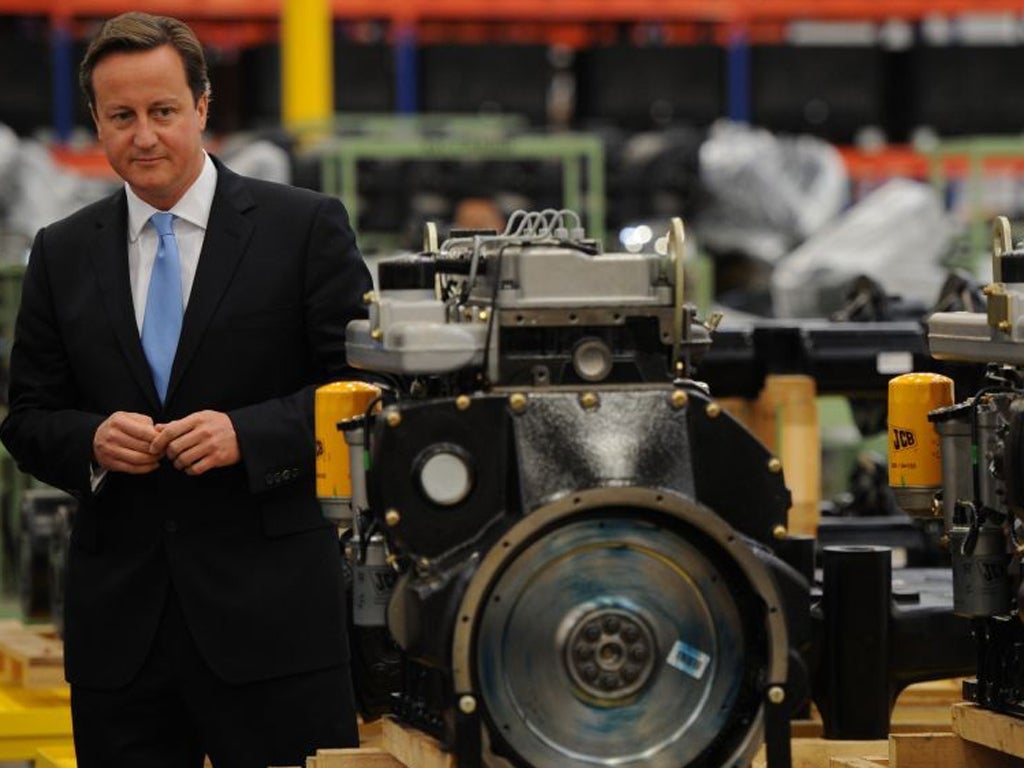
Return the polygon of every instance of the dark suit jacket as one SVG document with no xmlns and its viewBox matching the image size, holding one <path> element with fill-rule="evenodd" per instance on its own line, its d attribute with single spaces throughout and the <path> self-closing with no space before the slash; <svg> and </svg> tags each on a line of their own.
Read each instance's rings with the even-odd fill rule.
<svg viewBox="0 0 1024 768">
<path fill-rule="evenodd" d="M 142 349 L 133 312 L 127 257 L 127 202 L 122 191 L 38 232 L 26 272 L 11 362 L 11 411 L 0 429 L 0 437 L 22 469 L 80 499 L 71 539 L 66 602 L 66 671 L 71 683 L 109 689 L 128 682 L 141 666 L 151 644 L 169 585 L 174 589 L 199 648 L 214 671 L 229 682 L 254 681 L 347 662 L 341 566 L 335 530 L 322 518 L 315 493 L 313 415 L 314 386 L 347 376 L 343 335 L 348 321 L 363 314 L 361 296 L 372 286 L 342 204 L 332 197 L 237 176 L 219 164 L 217 189 L 164 405 L 160 405 Z M 204 409 L 227 411 L 237 432 L 243 463 L 191 478 L 167 463 L 146 476 L 109 473 L 97 494 L 90 491 L 89 470 L 94 432 L 107 415 L 119 410 L 148 414 L 161 423 Z"/>
</svg>

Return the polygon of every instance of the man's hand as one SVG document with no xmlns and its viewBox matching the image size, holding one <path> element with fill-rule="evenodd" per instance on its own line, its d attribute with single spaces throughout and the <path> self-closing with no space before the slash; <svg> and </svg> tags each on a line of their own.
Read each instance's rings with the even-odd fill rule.
<svg viewBox="0 0 1024 768">
<path fill-rule="evenodd" d="M 93 454 L 95 463 L 106 470 L 134 474 L 146 474 L 156 469 L 159 463 L 160 456 L 151 452 L 151 444 L 158 434 L 152 419 L 144 414 L 118 411 L 112 414 L 96 429 L 93 441 Z"/>
<path fill-rule="evenodd" d="M 236 434 L 230 418 L 223 412 L 204 410 L 173 422 L 154 426 L 157 434 L 147 449 L 155 458 L 165 454 L 176 468 L 190 475 L 199 475 L 213 468 L 230 466 L 239 462 L 241 457 Z"/>
</svg>

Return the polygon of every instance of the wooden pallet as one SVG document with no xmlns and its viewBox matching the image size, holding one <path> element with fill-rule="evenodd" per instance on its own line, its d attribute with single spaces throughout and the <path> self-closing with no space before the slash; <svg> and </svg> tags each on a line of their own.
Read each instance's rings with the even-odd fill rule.
<svg viewBox="0 0 1024 768">
<path fill-rule="evenodd" d="M 968 703 L 959 703 L 952 706 L 952 733 L 894 734 L 890 736 L 884 753 L 879 755 L 876 744 L 858 756 L 841 756 L 833 754 L 827 763 L 821 762 L 814 768 L 913 768 L 1024 768 L 1024 720 L 988 711 Z"/>
<path fill-rule="evenodd" d="M 425 733 L 404 725 L 391 718 L 386 718 L 366 726 L 360 726 L 361 747 L 354 749 L 330 749 L 318 750 L 316 755 L 307 758 L 305 768 L 456 768 L 454 755 L 443 751 L 438 741 Z"/>
<path fill-rule="evenodd" d="M 0 622 L 0 681 L 3 685 L 30 688 L 51 688 L 65 685 L 63 654 L 63 644 L 53 633 L 52 626 L 27 627 L 16 621 Z"/>
<path fill-rule="evenodd" d="M 982 709 L 973 704 L 961 703 L 953 706 L 952 710 L 953 732 L 964 741 L 972 745 L 1007 756 L 1013 759 L 1012 765 L 1024 766 L 1024 720 Z"/>
<path fill-rule="evenodd" d="M 943 706 L 940 702 L 958 698 L 959 680 L 923 684 L 907 698 L 902 697 L 898 707 L 910 711 L 906 722 L 892 724 L 899 732 L 878 740 L 825 740 L 818 734 L 801 738 L 796 722 L 793 727 L 792 768 L 1024 768 L 1024 721 L 986 711 L 962 702 Z M 443 751 L 435 739 L 391 719 L 384 719 L 378 737 L 364 738 L 361 749 L 323 750 L 307 759 L 306 768 L 456 768 L 454 756 Z M 913 710 L 917 705 L 925 709 L 931 718 L 933 708 L 944 709 L 944 714 L 934 722 L 918 722 Z M 751 764 L 753 768 L 764 768 L 766 762 L 763 749 Z M 820 722 L 806 721 L 804 731 L 813 732 L 815 725 L 820 729 Z M 945 731 L 952 724 L 953 732 Z"/>
</svg>

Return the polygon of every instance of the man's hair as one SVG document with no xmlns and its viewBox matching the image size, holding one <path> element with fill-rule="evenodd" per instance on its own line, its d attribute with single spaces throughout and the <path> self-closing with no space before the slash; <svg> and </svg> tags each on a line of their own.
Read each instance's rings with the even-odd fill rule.
<svg viewBox="0 0 1024 768">
<path fill-rule="evenodd" d="M 177 19 L 138 12 L 128 12 L 106 21 L 90 44 L 80 66 L 79 81 L 91 108 L 95 109 L 95 94 L 92 81 L 93 72 L 97 64 L 108 55 L 115 53 L 151 50 L 169 44 L 177 51 L 183 61 L 187 82 L 197 104 L 202 95 L 210 96 L 210 86 L 203 49 L 191 28 Z"/>
</svg>

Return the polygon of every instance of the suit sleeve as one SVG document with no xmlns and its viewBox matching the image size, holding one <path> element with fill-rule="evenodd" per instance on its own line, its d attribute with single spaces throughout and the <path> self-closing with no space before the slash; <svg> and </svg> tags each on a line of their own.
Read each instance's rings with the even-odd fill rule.
<svg viewBox="0 0 1024 768">
<path fill-rule="evenodd" d="M 326 197 L 320 202 L 302 253 L 304 272 L 304 337 L 294 342 L 308 345 L 315 377 L 307 386 L 294 394 L 232 410 L 228 414 L 234 425 L 251 492 L 258 492 L 300 480 L 308 481 L 313 476 L 315 441 L 313 420 L 315 390 L 320 384 L 362 377 L 347 365 L 345 350 L 345 330 L 351 320 L 367 316 L 362 297 L 372 286 L 372 280 L 358 248 L 343 205 L 335 198 Z"/>
<path fill-rule="evenodd" d="M 48 272 L 45 228 L 36 236 L 25 273 L 11 356 L 10 412 L 0 427 L 0 437 L 20 468 L 46 483 L 80 496 L 90 493 L 89 471 L 93 436 L 105 417 L 77 409 L 81 397 L 72 374 L 64 339 L 61 335 Z"/>
</svg>

